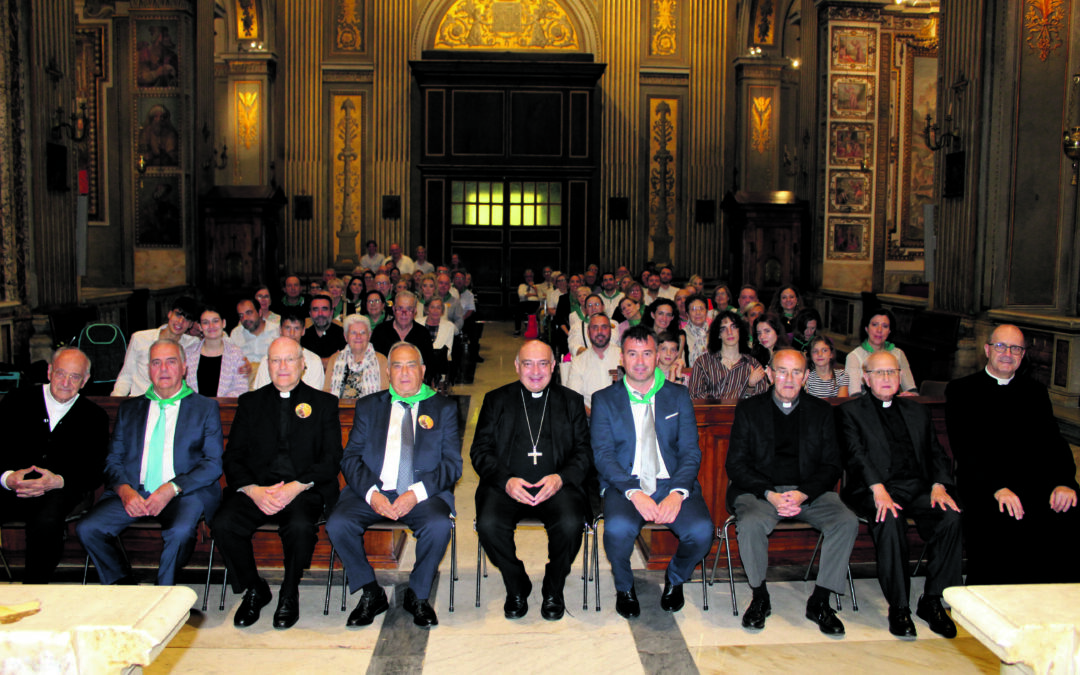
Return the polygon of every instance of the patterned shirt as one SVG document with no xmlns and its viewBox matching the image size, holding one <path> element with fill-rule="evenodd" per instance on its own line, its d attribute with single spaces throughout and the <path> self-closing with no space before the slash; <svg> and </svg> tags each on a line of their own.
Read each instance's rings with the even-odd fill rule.
<svg viewBox="0 0 1080 675">
<path fill-rule="evenodd" d="M 747 398 L 766 391 L 768 387 L 768 380 L 764 377 L 755 385 L 749 385 L 749 379 L 754 368 L 760 366 L 750 354 L 740 354 L 739 361 L 730 369 L 723 365 L 721 353 L 705 353 L 696 361 L 691 372 L 689 389 L 692 398 L 709 398 L 730 399 Z"/>
</svg>

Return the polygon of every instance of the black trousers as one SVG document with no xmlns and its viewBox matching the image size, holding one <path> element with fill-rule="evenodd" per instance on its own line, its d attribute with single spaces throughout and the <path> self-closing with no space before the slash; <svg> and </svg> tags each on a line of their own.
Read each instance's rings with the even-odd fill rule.
<svg viewBox="0 0 1080 675">
<path fill-rule="evenodd" d="M 561 596 L 565 580 L 581 546 L 584 524 L 588 514 L 588 504 L 583 492 L 575 486 L 566 485 L 548 500 L 536 506 L 525 505 L 512 499 L 504 489 L 481 483 L 476 493 L 477 530 L 480 541 L 491 562 L 500 570 L 508 594 L 524 594 L 529 587 L 529 579 L 523 563 L 517 558 L 514 536 L 517 523 L 524 519 L 537 519 L 543 522 L 548 536 L 548 562 L 545 568 L 543 587 L 544 594 Z"/>
<path fill-rule="evenodd" d="M 84 496 L 72 490 L 56 489 L 34 498 L 18 498 L 13 491 L 0 490 L 0 513 L 5 521 L 25 521 L 25 569 L 23 582 L 29 584 L 49 583 L 62 557 L 66 525 L 64 520 Z"/>
<path fill-rule="evenodd" d="M 908 574 L 909 549 L 907 541 L 907 518 L 914 518 L 917 530 L 927 546 L 927 570 L 924 594 L 940 596 L 946 587 L 962 585 L 962 550 L 961 513 L 930 506 L 929 486 L 919 480 L 887 482 L 885 486 L 893 500 L 903 508 L 897 519 L 889 512 L 882 523 L 875 522 L 876 513 L 872 493 L 851 507 L 869 522 L 869 531 L 876 550 L 878 580 L 889 606 L 895 608 L 906 608 L 910 606 L 910 578 Z"/>
<path fill-rule="evenodd" d="M 211 524 L 212 535 L 225 558 L 235 592 L 255 587 L 260 581 L 253 550 L 252 536 L 258 527 L 269 522 L 277 523 L 284 552 L 284 579 L 281 589 L 292 591 L 297 589 L 304 570 L 310 565 L 318 534 L 317 523 L 324 509 L 323 499 L 317 491 L 310 489 L 299 494 L 288 506 L 272 516 L 265 515 L 248 496 L 238 492 L 230 492 L 215 515 Z"/>
</svg>

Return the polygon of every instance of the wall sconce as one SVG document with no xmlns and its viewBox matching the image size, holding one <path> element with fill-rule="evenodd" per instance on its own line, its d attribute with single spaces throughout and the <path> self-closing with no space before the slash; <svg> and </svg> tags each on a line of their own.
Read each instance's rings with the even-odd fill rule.
<svg viewBox="0 0 1080 675">
<path fill-rule="evenodd" d="M 136 162 L 136 168 L 139 174 L 145 174 L 148 166 L 144 156 L 140 154 Z"/>
<path fill-rule="evenodd" d="M 763 58 L 763 51 L 761 47 L 753 46 L 749 47 L 746 55 L 753 58 Z"/>
<path fill-rule="evenodd" d="M 938 124 L 933 124 L 929 113 L 926 117 L 926 123 L 924 129 L 924 137 L 927 147 L 932 151 L 937 151 L 943 148 L 947 148 L 952 151 L 954 143 L 958 150 L 961 143 L 961 137 L 950 130 L 952 119 L 951 114 L 947 114 L 944 119 L 945 127 L 944 132 Z"/>
<path fill-rule="evenodd" d="M 64 121 L 64 112 L 62 107 L 57 107 L 54 116 L 54 123 L 50 132 L 51 138 L 55 141 L 62 140 L 62 130 L 66 129 L 69 139 L 74 142 L 82 142 L 87 137 L 87 130 L 86 101 L 80 101 L 78 105 L 79 111 L 68 116 L 70 122 Z"/>
<path fill-rule="evenodd" d="M 228 162 L 227 147 L 223 138 L 223 144 L 220 153 L 215 146 L 211 146 L 211 157 L 203 163 L 203 169 L 208 170 L 212 169 L 222 170 L 226 168 Z"/>
<path fill-rule="evenodd" d="M 801 59 L 798 58 L 788 57 L 789 64 L 792 69 L 797 70 L 801 67 Z"/>
</svg>

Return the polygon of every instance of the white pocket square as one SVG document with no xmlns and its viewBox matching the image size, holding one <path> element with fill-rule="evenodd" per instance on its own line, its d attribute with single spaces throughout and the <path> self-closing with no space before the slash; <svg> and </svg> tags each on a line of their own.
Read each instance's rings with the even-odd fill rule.
<svg viewBox="0 0 1080 675">
<path fill-rule="evenodd" d="M 664 419 L 670 419 L 679 415 L 679 412 L 676 412 L 666 416 Z"/>
</svg>

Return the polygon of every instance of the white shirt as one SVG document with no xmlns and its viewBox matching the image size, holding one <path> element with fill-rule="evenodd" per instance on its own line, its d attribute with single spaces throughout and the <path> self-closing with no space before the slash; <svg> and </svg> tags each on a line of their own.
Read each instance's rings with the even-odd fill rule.
<svg viewBox="0 0 1080 675">
<path fill-rule="evenodd" d="M 620 352 L 619 348 L 610 343 L 601 357 L 593 347 L 573 358 L 567 382 L 567 387 L 583 396 L 586 407 L 591 409 L 591 397 L 596 392 L 611 385 L 614 381 L 609 372 L 618 368 L 620 361 Z"/>
<path fill-rule="evenodd" d="M 42 385 L 45 405 L 46 407 L 50 431 L 54 431 L 56 427 L 71 408 L 79 397 L 78 393 L 65 403 L 58 402 L 52 395 L 48 384 Z M 4 471 L 0 478 L 0 485 L 6 490 L 11 490 L 6 483 L 7 477 L 14 471 L 18 469 Z"/>
<path fill-rule="evenodd" d="M 399 469 L 401 442 L 401 427 L 404 410 L 404 405 L 400 403 L 392 403 L 385 448 L 383 466 L 380 476 L 383 491 L 397 491 L 396 483 Z M 418 482 L 411 485 L 405 491 L 398 491 L 400 496 L 406 491 L 413 491 L 419 503 L 426 500 L 428 496 L 422 482 Z M 418 418 L 418 404 L 412 410 L 414 434 L 414 440 Z M 379 492 L 378 487 L 373 485 L 364 497 L 370 505 L 372 494 Z"/>
<path fill-rule="evenodd" d="M 305 348 L 303 354 L 305 365 L 305 370 L 301 377 L 302 381 L 317 390 L 322 391 L 325 379 L 325 370 L 319 356 Z M 251 390 L 253 391 L 271 383 L 268 367 L 268 360 L 264 359 L 260 362 Z"/>
<path fill-rule="evenodd" d="M 674 301 L 676 295 L 681 289 L 673 285 L 669 285 L 666 289 L 662 286 L 658 289 L 658 296 L 660 297 L 669 299 Z"/>
<path fill-rule="evenodd" d="M 173 460 L 173 450 L 174 438 L 181 401 L 177 401 L 165 406 L 165 418 L 164 441 L 162 460 L 162 484 L 170 482 L 175 476 Z M 151 448 L 152 432 L 159 418 L 161 405 L 155 401 L 151 401 L 147 418 L 139 479 L 140 485 L 144 485 L 146 477 L 148 458 Z"/>
<path fill-rule="evenodd" d="M 133 334 L 127 348 L 124 363 L 111 393 L 112 396 L 141 396 L 150 388 L 151 384 L 149 377 L 149 349 L 160 337 L 161 331 L 167 328 L 167 324 L 155 329 L 140 330 Z M 198 342 L 198 338 L 186 334 L 180 337 L 179 345 L 186 351 L 189 346 Z"/>
<path fill-rule="evenodd" d="M 400 259 L 395 263 L 392 256 L 387 256 L 382 262 L 383 265 L 393 264 L 398 269 L 402 276 L 411 276 L 415 270 L 415 265 L 412 259 L 408 256 L 403 254 Z"/>
<path fill-rule="evenodd" d="M 382 262 L 386 257 L 382 252 L 376 251 L 376 253 L 371 255 L 366 254 L 360 258 L 360 266 L 371 271 L 377 271 Z"/>
<path fill-rule="evenodd" d="M 242 350 L 245 356 L 251 363 L 260 362 L 266 357 L 269 347 L 273 340 L 280 336 L 280 325 L 265 320 L 262 334 L 256 335 L 247 330 L 242 324 L 238 324 L 232 331 L 229 337 L 230 341 Z"/>
</svg>

